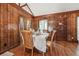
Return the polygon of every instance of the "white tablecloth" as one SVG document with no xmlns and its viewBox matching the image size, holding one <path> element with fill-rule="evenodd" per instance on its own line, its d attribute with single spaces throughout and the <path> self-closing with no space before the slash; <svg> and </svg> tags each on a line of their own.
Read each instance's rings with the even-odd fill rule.
<svg viewBox="0 0 79 59">
<path fill-rule="evenodd" d="M 48 33 L 42 33 L 44 34 L 37 35 L 33 35 L 33 41 L 35 48 L 39 50 L 39 51 L 46 52 L 46 38 L 48 37 Z"/>
</svg>

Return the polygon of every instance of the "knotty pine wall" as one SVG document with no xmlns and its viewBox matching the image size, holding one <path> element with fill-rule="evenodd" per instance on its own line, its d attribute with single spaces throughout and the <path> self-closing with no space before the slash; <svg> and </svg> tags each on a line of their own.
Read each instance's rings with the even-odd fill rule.
<svg viewBox="0 0 79 59">
<path fill-rule="evenodd" d="M 77 16 L 79 16 L 79 10 L 75 10 L 77 11 L 71 11 L 58 13 L 45 15 L 38 16 L 34 17 L 33 23 L 32 26 L 36 31 L 38 29 L 39 25 L 38 25 L 40 20 L 47 19 L 48 20 L 48 24 L 53 26 L 55 30 L 56 28 L 57 32 L 56 35 L 55 40 L 59 40 L 72 41 L 74 42 L 77 41 L 77 37 L 76 32 L 77 34 L 76 30 L 77 30 L 76 24 L 77 26 L 76 21 Z M 64 25 L 59 25 L 59 23 L 62 23 Z"/>
<path fill-rule="evenodd" d="M 16 46 L 20 45 L 20 40 L 19 27 L 19 20 L 20 16 L 24 17 L 25 20 L 32 20 L 32 15 L 31 15 L 27 12 L 25 11 L 21 8 L 15 4 L 13 3 L 14 4 L 4 3 L 0 3 L 0 53 L 2 53 L 6 51 L 11 49 L 12 48 L 16 47 Z"/>
</svg>

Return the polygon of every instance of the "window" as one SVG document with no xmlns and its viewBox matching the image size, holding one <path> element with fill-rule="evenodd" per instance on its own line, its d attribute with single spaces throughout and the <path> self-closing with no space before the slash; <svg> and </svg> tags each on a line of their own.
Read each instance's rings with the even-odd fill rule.
<svg viewBox="0 0 79 59">
<path fill-rule="evenodd" d="M 21 30 L 24 30 L 32 28 L 31 27 L 31 20 L 26 20 L 25 18 L 21 17 L 20 18 L 19 26 Z"/>
<path fill-rule="evenodd" d="M 48 24 L 47 20 L 40 20 L 39 23 L 39 29 L 42 30 L 47 30 L 47 26 Z"/>
<path fill-rule="evenodd" d="M 27 25 L 26 23 L 27 29 L 31 28 L 31 20 L 27 20 Z"/>
<path fill-rule="evenodd" d="M 19 26 L 21 30 L 24 30 L 24 19 L 25 18 L 21 17 L 20 18 Z"/>
</svg>

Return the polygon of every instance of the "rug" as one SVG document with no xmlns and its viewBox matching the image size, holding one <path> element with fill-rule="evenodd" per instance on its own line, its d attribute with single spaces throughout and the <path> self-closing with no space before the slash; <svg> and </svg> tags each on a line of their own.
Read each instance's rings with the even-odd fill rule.
<svg viewBox="0 0 79 59">
<path fill-rule="evenodd" d="M 9 51 L 5 52 L 2 54 L 0 56 L 14 56 L 14 53 L 13 53 Z"/>
</svg>

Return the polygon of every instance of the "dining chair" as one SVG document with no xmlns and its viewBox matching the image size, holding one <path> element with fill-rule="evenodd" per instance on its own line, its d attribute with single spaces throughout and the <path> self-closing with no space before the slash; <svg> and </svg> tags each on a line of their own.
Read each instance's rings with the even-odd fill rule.
<svg viewBox="0 0 79 59">
<path fill-rule="evenodd" d="M 33 49 L 34 47 L 32 37 L 32 32 L 31 31 L 23 30 L 21 32 L 22 34 L 23 42 L 24 54 L 25 56 L 25 48 L 30 49 L 31 49 L 31 56 L 33 56 Z"/>
<path fill-rule="evenodd" d="M 54 37 L 56 33 L 56 30 L 53 30 L 51 37 L 51 40 L 49 41 L 47 41 L 47 47 L 49 47 L 51 56 L 52 54 L 52 46 L 54 42 Z"/>
<path fill-rule="evenodd" d="M 21 34 L 23 41 L 24 54 L 25 56 L 25 48 L 30 49 L 31 49 L 31 56 L 33 56 L 34 52 L 33 53 L 34 47 L 32 35 L 32 32 L 31 31 L 23 30 L 20 32 L 23 34 Z M 44 53 L 42 53 L 43 55 L 44 57 Z"/>
</svg>

